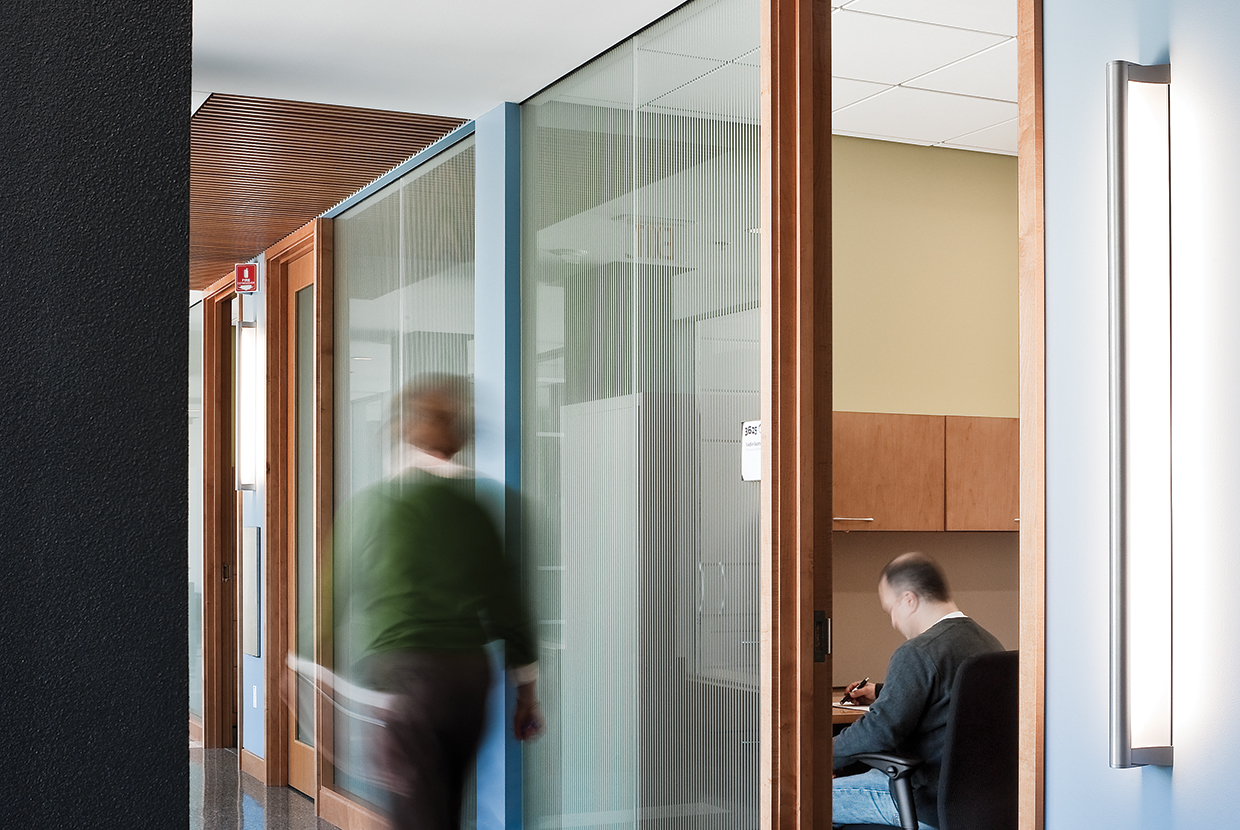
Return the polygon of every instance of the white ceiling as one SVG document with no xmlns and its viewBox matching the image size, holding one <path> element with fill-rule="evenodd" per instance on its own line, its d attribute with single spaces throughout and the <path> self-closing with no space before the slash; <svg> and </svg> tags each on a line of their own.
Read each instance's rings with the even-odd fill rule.
<svg viewBox="0 0 1240 830">
<path fill-rule="evenodd" d="M 1017 152 L 1017 102 L 1016 3 L 1011 0 L 832 0 L 833 131 L 838 134 L 1010 154 Z"/>
<path fill-rule="evenodd" d="M 684 0 L 625 0 L 621 2 L 584 2 L 577 0 L 348 0 L 197 0 L 194 4 L 193 87 L 199 99 L 212 92 L 473 118 L 506 101 L 521 101 L 678 6 Z"/>
<path fill-rule="evenodd" d="M 587 3 L 576 0 L 456 0 L 449 2 L 374 0 L 196 0 L 194 8 L 194 108 L 214 92 L 474 118 L 505 101 L 521 101 L 679 5 L 682 0 L 628 0 L 622 3 Z M 838 134 L 1011 154 L 1016 154 L 1016 4 L 1014 0 L 832 0 L 833 130 Z M 726 71 L 743 74 L 756 64 L 756 51 L 737 57 L 757 44 L 734 44 L 736 53 L 709 57 L 727 62 Z M 702 74 L 702 66 L 660 67 L 681 70 L 686 78 Z M 654 106 L 676 109 L 683 105 L 671 95 Z M 673 53 L 692 51 L 666 47 L 667 60 L 689 61 Z M 728 80 L 722 72 L 706 74 L 718 85 Z"/>
</svg>

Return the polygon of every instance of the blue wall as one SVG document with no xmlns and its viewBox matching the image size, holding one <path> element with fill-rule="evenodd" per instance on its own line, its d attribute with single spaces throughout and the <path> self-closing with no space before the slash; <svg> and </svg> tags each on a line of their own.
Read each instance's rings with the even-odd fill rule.
<svg viewBox="0 0 1240 830">
<path fill-rule="evenodd" d="M 1081 827 L 1196 828 L 1231 826 L 1236 775 L 1227 760 L 1240 741 L 1240 604 L 1233 598 L 1240 579 L 1240 526 L 1235 517 L 1240 499 L 1240 283 L 1236 246 L 1240 217 L 1240 74 L 1232 68 L 1240 34 L 1240 4 L 1227 0 L 1044 0 L 1047 262 L 1047 632 L 1046 827 L 1050 830 Z M 1172 64 L 1175 519 L 1174 621 L 1175 767 L 1111 770 L 1108 759 L 1108 481 L 1105 64 L 1115 59 Z"/>
</svg>

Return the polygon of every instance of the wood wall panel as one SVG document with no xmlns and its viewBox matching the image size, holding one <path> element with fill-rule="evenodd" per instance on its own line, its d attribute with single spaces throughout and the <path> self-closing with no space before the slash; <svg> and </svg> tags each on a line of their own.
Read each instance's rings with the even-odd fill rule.
<svg viewBox="0 0 1240 830">
<path fill-rule="evenodd" d="M 199 291 L 241 262 L 252 258 L 464 122 L 456 118 L 213 94 L 191 118 L 190 222 L 190 289 Z"/>
<path fill-rule="evenodd" d="M 1018 169 L 1018 245 L 1020 348 L 1020 588 L 1021 632 L 1019 749 L 1020 753 L 1019 830 L 1041 830 L 1044 823 L 1045 620 L 1045 252 L 1042 36 L 1042 0 L 1018 0 L 1018 109 L 1019 146 Z"/>
</svg>

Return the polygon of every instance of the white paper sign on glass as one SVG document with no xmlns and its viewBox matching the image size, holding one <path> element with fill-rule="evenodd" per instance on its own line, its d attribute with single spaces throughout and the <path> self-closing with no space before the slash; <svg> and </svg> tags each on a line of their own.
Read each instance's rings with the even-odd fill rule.
<svg viewBox="0 0 1240 830">
<path fill-rule="evenodd" d="M 761 420 L 742 422 L 741 455 L 741 477 L 743 481 L 760 481 L 762 468 L 761 443 Z"/>
</svg>

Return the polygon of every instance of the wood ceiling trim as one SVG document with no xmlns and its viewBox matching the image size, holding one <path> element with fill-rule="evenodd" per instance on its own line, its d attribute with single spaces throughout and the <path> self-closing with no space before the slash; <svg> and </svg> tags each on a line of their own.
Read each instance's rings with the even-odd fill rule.
<svg viewBox="0 0 1240 830">
<path fill-rule="evenodd" d="M 190 236 L 190 290 L 202 290 L 232 270 L 233 265 L 252 258 L 464 123 L 464 119 L 238 96 L 213 94 L 191 118 Z"/>
</svg>

